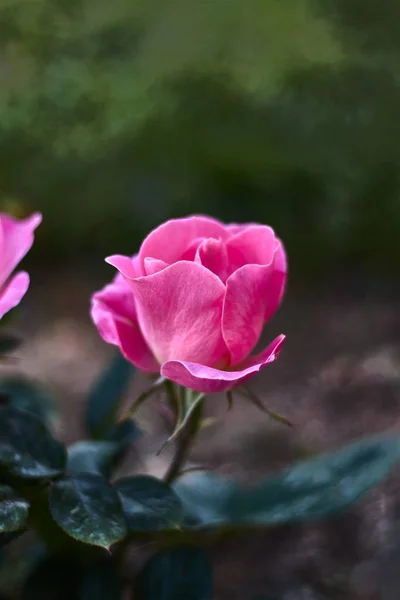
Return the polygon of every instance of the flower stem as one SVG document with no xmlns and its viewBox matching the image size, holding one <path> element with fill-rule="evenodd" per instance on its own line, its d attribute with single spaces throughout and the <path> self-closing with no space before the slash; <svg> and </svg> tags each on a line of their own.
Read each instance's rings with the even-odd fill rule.
<svg viewBox="0 0 400 600">
<path fill-rule="evenodd" d="M 120 421 L 124 421 L 130 419 L 145 400 L 161 387 L 167 381 L 162 377 L 161 377 L 153 383 L 152 386 L 140 394 L 138 398 L 134 402 L 131 406 L 123 415 L 120 419 Z"/>
<path fill-rule="evenodd" d="M 174 456 L 164 478 L 165 482 L 169 484 L 173 482 L 179 475 L 186 461 L 187 457 L 196 435 L 200 428 L 201 422 L 204 394 L 193 399 L 193 391 L 186 389 L 182 389 L 182 396 L 181 401 L 183 405 L 182 410 L 184 416 L 179 429 L 179 433 L 176 439 L 176 448 Z"/>
</svg>

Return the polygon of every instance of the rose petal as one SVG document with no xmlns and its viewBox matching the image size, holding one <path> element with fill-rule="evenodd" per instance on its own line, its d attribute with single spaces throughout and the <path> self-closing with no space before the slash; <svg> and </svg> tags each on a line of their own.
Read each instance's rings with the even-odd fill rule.
<svg viewBox="0 0 400 600">
<path fill-rule="evenodd" d="M 201 264 L 219 277 L 224 283 L 232 273 L 234 269 L 232 269 L 228 258 L 227 249 L 224 241 L 211 238 L 207 238 L 198 246 L 195 257 L 195 262 Z"/>
<path fill-rule="evenodd" d="M 162 270 L 168 266 L 168 264 L 161 260 L 152 258 L 145 258 L 144 262 L 144 266 L 145 274 L 147 275 L 151 275 L 157 273 Z"/>
<path fill-rule="evenodd" d="M 140 261 L 143 268 L 145 258 L 156 258 L 162 260 L 167 263 L 171 264 L 182 258 L 185 252 L 192 242 L 197 238 L 207 238 L 209 237 L 226 239 L 227 235 L 223 224 L 215 219 L 203 216 L 195 216 L 186 218 L 171 220 L 163 224 L 151 232 L 144 241 L 139 252 Z"/>
<path fill-rule="evenodd" d="M 273 268 L 273 264 L 264 266 L 251 264 L 243 266 L 229 277 L 226 283 L 227 289 L 223 310 L 222 325 L 223 337 L 231 356 L 231 365 L 233 366 L 239 363 L 248 356 L 259 340 L 264 324 L 268 301 L 269 286 Z"/>
<path fill-rule="evenodd" d="M 257 225 L 257 223 L 251 223 L 243 224 L 231 223 L 227 225 L 226 224 L 225 228 L 230 234 L 235 235 L 239 233 L 252 226 Z"/>
<path fill-rule="evenodd" d="M 234 267 L 233 271 L 247 264 L 252 264 L 267 265 L 272 262 L 276 248 L 276 239 L 273 229 L 267 226 L 259 225 L 252 225 L 243 229 L 238 233 L 229 238 L 227 245 L 227 250 L 230 264 Z"/>
<path fill-rule="evenodd" d="M 201 243 L 202 244 L 208 238 L 200 237 L 199 238 L 195 238 L 189 245 L 184 252 L 181 257 L 180 260 L 194 261 L 195 259 L 197 250 Z"/>
<path fill-rule="evenodd" d="M 0 319 L 10 310 L 19 304 L 26 292 L 29 286 L 29 275 L 25 272 L 18 272 L 11 280 L 0 292 Z"/>
<path fill-rule="evenodd" d="M 244 383 L 253 377 L 263 368 L 277 358 L 281 349 L 285 336 L 281 334 L 260 354 L 251 358 L 243 364 L 241 370 L 231 371 L 224 371 L 206 366 L 202 364 L 185 361 L 172 360 L 163 364 L 161 368 L 161 375 L 174 382 L 182 386 L 187 387 L 201 393 L 214 393 L 227 391 Z"/>
<path fill-rule="evenodd" d="M 34 239 L 34 231 L 40 223 L 42 219 L 41 214 L 36 213 L 26 219 L 20 220 L 0 212 L 0 286 L 4 284 L 15 268 L 32 246 Z"/>
<path fill-rule="evenodd" d="M 278 239 L 276 240 L 277 246 L 274 263 L 274 269 L 269 284 L 268 295 L 265 315 L 264 319 L 266 323 L 271 318 L 278 308 L 282 300 L 285 290 L 287 275 L 287 261 L 285 251 L 282 242 Z"/>
<path fill-rule="evenodd" d="M 119 340 L 115 326 L 115 315 L 108 311 L 99 303 L 94 300 L 93 299 L 90 311 L 91 317 L 101 336 L 105 342 L 119 347 Z"/>
<path fill-rule="evenodd" d="M 93 294 L 92 299 L 93 304 L 101 306 L 102 310 L 106 311 L 116 317 L 130 321 L 137 321 L 137 317 L 133 294 L 132 290 L 126 281 L 118 274 L 119 279 L 115 278 L 113 282 L 107 285 L 101 290 Z"/>
<path fill-rule="evenodd" d="M 225 357 L 227 351 L 222 337 L 221 326 L 222 309 L 225 287 L 218 277 L 197 263 L 180 261 L 169 266 L 156 274 L 128 281 L 134 292 L 140 327 L 149 346 L 161 364 L 170 359 L 189 360 L 206 364 L 216 364 Z"/>
<path fill-rule="evenodd" d="M 131 257 L 120 255 L 113 255 L 106 258 L 104 261 L 118 269 L 119 272 L 127 279 L 133 279 L 139 276 L 136 265 Z"/>
<path fill-rule="evenodd" d="M 129 323 L 115 318 L 115 331 L 119 341 L 119 347 L 121 352 L 124 357 L 138 368 L 149 373 L 158 373 L 160 370 L 160 366 L 150 350 L 137 324 L 133 323 Z"/>
<path fill-rule="evenodd" d="M 146 372 L 159 372 L 159 366 L 147 345 L 138 326 L 136 312 L 132 290 L 122 278 L 116 279 L 116 281 L 93 295 L 92 301 L 91 316 L 102 338 L 108 343 L 118 346 L 125 357 L 136 366 Z"/>
</svg>

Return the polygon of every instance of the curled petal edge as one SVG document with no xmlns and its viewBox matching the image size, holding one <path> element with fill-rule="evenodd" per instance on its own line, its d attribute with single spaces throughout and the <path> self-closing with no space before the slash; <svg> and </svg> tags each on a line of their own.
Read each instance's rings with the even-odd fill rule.
<svg viewBox="0 0 400 600">
<path fill-rule="evenodd" d="M 286 336 L 280 335 L 263 351 L 257 355 L 249 358 L 243 362 L 237 370 L 233 371 L 225 371 L 206 366 L 201 364 L 184 361 L 172 360 L 168 361 L 161 366 L 161 375 L 181 385 L 202 393 L 219 393 L 228 391 L 244 383 L 254 376 L 262 369 L 277 358 Z"/>
</svg>

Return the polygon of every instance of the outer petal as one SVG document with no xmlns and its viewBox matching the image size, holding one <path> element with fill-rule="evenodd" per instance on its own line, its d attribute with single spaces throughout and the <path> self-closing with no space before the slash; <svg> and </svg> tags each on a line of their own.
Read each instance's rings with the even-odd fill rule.
<svg viewBox="0 0 400 600">
<path fill-rule="evenodd" d="M 216 220 L 209 217 L 201 216 L 192 216 L 187 218 L 171 220 L 164 223 L 150 233 L 144 241 L 139 252 L 139 258 L 143 269 L 144 267 L 144 258 L 154 258 L 162 260 L 167 263 L 171 264 L 183 258 L 184 253 L 193 241 L 197 238 L 207 238 L 209 237 L 226 239 L 228 235 L 223 224 Z"/>
<path fill-rule="evenodd" d="M 225 298 L 222 321 L 222 331 L 224 339 L 231 356 L 231 365 L 236 365 L 246 358 L 259 340 L 264 324 L 268 301 L 269 286 L 274 267 L 272 262 L 270 265 L 245 265 L 230 276 L 227 281 L 227 290 Z"/>
<path fill-rule="evenodd" d="M 227 391 L 244 383 L 250 379 L 268 364 L 274 361 L 278 356 L 284 340 L 286 336 L 280 335 L 263 352 L 256 356 L 252 357 L 244 363 L 241 370 L 231 371 L 224 371 L 216 369 L 197 363 L 184 361 L 172 360 L 163 364 L 161 368 L 161 375 L 181 385 L 202 393 L 214 393 Z"/>
<path fill-rule="evenodd" d="M 230 234 L 235 235 L 257 224 L 255 223 L 239 224 L 235 223 L 231 223 L 227 225 L 226 224 L 226 229 Z"/>
<path fill-rule="evenodd" d="M 271 318 L 278 308 L 282 300 L 285 290 L 287 275 L 287 261 L 285 251 L 282 242 L 278 239 L 276 240 L 277 246 L 274 263 L 274 270 L 270 280 L 269 286 L 267 303 L 265 317 L 265 323 Z"/>
<path fill-rule="evenodd" d="M 210 365 L 214 365 L 226 359 L 227 350 L 222 337 L 221 326 L 222 311 L 225 287 L 218 277 L 199 264 L 185 261 L 180 261 L 153 275 L 128 281 L 134 292 L 140 327 L 147 342 L 160 364 L 170 359 L 188 360 Z"/>
<path fill-rule="evenodd" d="M 26 292 L 29 286 L 29 275 L 25 272 L 18 272 L 11 280 L 0 292 L 0 319 L 10 310 L 19 304 Z"/>
<path fill-rule="evenodd" d="M 32 246 L 34 239 L 34 231 L 40 223 L 42 219 L 41 214 L 36 213 L 26 219 L 20 220 L 0 212 L 0 286 L 4 284 L 15 268 Z"/>
<path fill-rule="evenodd" d="M 102 338 L 108 343 L 118 346 L 125 358 L 143 371 L 152 372 L 159 372 L 159 366 L 147 345 L 140 330 L 137 320 L 135 305 L 132 290 L 119 274 L 114 282 L 93 295 L 91 313 L 92 318 Z"/>
<path fill-rule="evenodd" d="M 133 279 L 139 276 L 136 266 L 133 261 L 131 257 L 120 255 L 112 255 L 104 260 L 109 264 L 117 268 L 120 273 L 127 279 Z"/>
</svg>

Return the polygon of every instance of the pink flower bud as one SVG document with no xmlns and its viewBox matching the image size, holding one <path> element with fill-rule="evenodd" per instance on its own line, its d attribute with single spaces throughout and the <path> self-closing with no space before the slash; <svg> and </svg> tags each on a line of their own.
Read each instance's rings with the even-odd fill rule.
<svg viewBox="0 0 400 600">
<path fill-rule="evenodd" d="M 104 340 L 119 347 L 124 356 L 141 370 L 158 373 L 177 383 L 200 392 L 222 392 L 233 388 L 249 379 L 277 357 L 284 339 L 282 334 L 257 356 L 250 355 L 260 337 L 264 325 L 276 311 L 282 299 L 286 282 L 287 264 L 283 246 L 270 227 L 256 224 L 226 225 L 209 217 L 194 216 L 166 222 L 150 233 L 143 242 L 138 254 L 132 258 L 115 254 L 106 260 L 120 271 L 112 283 L 93 295 L 91 312 L 93 320 Z"/>
</svg>

